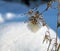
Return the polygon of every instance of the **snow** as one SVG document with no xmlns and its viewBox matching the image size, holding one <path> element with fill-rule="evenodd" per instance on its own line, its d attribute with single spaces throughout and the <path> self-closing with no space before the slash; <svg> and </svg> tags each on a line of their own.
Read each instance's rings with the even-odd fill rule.
<svg viewBox="0 0 60 51">
<path fill-rule="evenodd" d="M 0 25 L 0 35 L 1 33 L 0 42 L 0 51 L 46 51 L 47 49 L 48 43 L 44 43 L 43 45 L 43 39 L 46 31 L 48 30 L 46 26 L 41 26 L 43 27 L 39 28 L 39 30 L 35 32 L 32 32 L 28 27 L 28 23 L 25 23 L 22 22 L 18 23 L 6 23 L 2 25 Z M 50 27 L 49 29 L 51 36 L 51 38 L 55 38 L 55 34 L 56 34 Z M 53 42 L 54 44 L 54 41 Z"/>
</svg>

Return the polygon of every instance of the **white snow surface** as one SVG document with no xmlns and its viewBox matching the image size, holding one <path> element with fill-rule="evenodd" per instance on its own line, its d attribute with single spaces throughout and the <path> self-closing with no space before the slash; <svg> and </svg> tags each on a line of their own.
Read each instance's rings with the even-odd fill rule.
<svg viewBox="0 0 60 51">
<path fill-rule="evenodd" d="M 43 26 L 40 28 L 39 29 L 37 32 L 33 32 L 29 29 L 27 25 L 29 24 L 27 23 L 19 22 L 21 23 L 6 23 L 2 25 L 0 25 L 0 36 L 1 34 L 0 39 L 0 51 L 46 51 L 48 46 L 48 43 L 44 42 L 46 43 L 43 43 L 44 35 L 45 37 L 45 32 L 48 30 L 46 26 Z M 56 34 L 50 27 L 49 29 L 51 36 L 51 38 L 55 38 L 55 34 Z M 54 43 L 54 42 L 53 40 L 52 44 Z M 51 46 L 52 49 L 52 45 Z"/>
</svg>

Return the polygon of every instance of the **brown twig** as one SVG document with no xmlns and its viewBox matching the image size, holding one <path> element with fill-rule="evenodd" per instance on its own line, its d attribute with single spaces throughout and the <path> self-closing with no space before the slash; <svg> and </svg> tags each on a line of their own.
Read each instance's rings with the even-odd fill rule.
<svg viewBox="0 0 60 51">
<path fill-rule="evenodd" d="M 59 51 L 60 47 L 60 43 L 57 49 L 57 51 Z"/>
<path fill-rule="evenodd" d="M 48 51 L 49 51 L 49 50 L 51 43 L 52 39 L 49 40 L 49 44 L 47 50 Z"/>
</svg>

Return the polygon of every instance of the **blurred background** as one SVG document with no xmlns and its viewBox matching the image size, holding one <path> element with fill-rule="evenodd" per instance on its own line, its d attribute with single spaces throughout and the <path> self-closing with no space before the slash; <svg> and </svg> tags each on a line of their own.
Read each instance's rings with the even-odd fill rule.
<svg viewBox="0 0 60 51">
<path fill-rule="evenodd" d="M 52 1 L 50 0 L 0 0 L 2 1 L 13 2 L 19 3 L 23 3 L 27 5 L 28 6 L 32 5 L 31 4 L 31 2 L 35 3 L 34 2 L 36 3 L 43 4 L 46 2 Z"/>
<path fill-rule="evenodd" d="M 46 3 L 52 0 L 0 0 L 0 25 L 4 23 L 5 23 L 9 22 L 7 23 L 14 22 L 22 22 L 28 20 L 28 17 L 23 14 L 29 11 L 27 10 L 31 10 L 29 9 L 33 8 L 37 7 L 39 9 L 36 9 L 40 12 L 44 11 L 44 8 L 45 10 L 47 6 Z M 58 9 L 57 8 L 55 9 L 49 8 L 48 11 L 44 12 L 43 15 L 44 18 L 49 27 L 51 27 L 55 32 L 56 30 L 56 22 L 57 24 L 56 20 L 57 22 L 57 17 Z M 54 2 L 56 3 L 52 3 L 53 8 L 54 7 L 57 7 L 58 3 L 59 2 Z M 60 31 L 59 30 L 59 32 L 60 32 Z M 60 35 L 59 36 L 60 38 Z"/>
</svg>

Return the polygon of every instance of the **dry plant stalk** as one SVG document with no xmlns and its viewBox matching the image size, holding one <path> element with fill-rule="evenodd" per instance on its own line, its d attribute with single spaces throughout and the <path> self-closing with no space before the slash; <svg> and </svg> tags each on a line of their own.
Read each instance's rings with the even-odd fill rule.
<svg viewBox="0 0 60 51">
<path fill-rule="evenodd" d="M 49 44 L 47 50 L 48 51 L 49 51 L 50 46 L 52 41 L 52 39 L 49 40 Z"/>
<path fill-rule="evenodd" d="M 60 47 L 60 43 L 57 49 L 57 51 L 59 51 Z"/>
<path fill-rule="evenodd" d="M 50 36 L 50 33 L 48 28 L 48 32 L 47 30 L 44 37 L 43 44 L 46 40 L 46 44 L 48 41 L 49 43 L 47 50 L 48 51 L 49 51 L 49 50 L 52 40 Z M 48 33 L 48 34 L 47 35 L 47 33 Z"/>
<path fill-rule="evenodd" d="M 57 23 L 56 36 L 54 45 L 51 50 L 50 47 L 50 46 L 52 42 L 53 39 L 51 39 L 49 29 L 46 23 L 41 15 L 42 14 L 50 8 L 51 8 L 55 9 L 52 7 L 52 3 L 56 1 L 57 0 L 51 0 L 51 1 L 47 3 L 47 8 L 41 13 L 39 13 L 39 11 L 34 12 L 33 10 L 29 10 L 27 14 L 28 15 L 30 15 L 30 16 L 29 20 L 33 25 L 35 25 L 39 23 L 38 20 L 42 20 L 43 26 L 46 26 L 48 29 L 48 31 L 46 31 L 43 41 L 43 44 L 46 40 L 46 44 L 48 41 L 49 43 L 47 50 L 48 51 L 49 51 L 49 48 L 50 50 L 51 51 L 59 51 L 60 45 L 60 43 L 58 47 L 58 41 L 57 43 L 58 39 L 57 41 L 58 35 L 58 30 L 57 32 L 58 28 L 59 26 L 60 28 L 60 23 L 57 19 Z M 58 0 L 59 4 L 58 5 L 58 11 L 59 9 L 58 16 L 58 20 L 60 16 L 60 0 Z M 53 49 L 53 47 L 55 47 L 54 50 Z M 32 15 L 33 13 L 33 16 L 31 16 Z M 36 9 L 37 11 L 37 8 Z M 48 33 L 48 34 L 47 35 L 47 33 Z"/>
<path fill-rule="evenodd" d="M 57 43 L 58 33 L 58 29 L 60 26 L 60 19 L 59 21 L 60 15 L 60 0 L 58 0 L 58 9 L 57 20 L 57 25 L 56 36 L 56 42 L 55 51 L 58 51 L 59 49 L 60 44 L 59 46 L 57 45 L 58 41 Z"/>
<path fill-rule="evenodd" d="M 49 40 L 50 42 L 50 35 L 48 31 L 44 34 L 46 35 L 44 37 L 43 44 L 46 40 L 46 44 Z M 47 33 L 48 33 L 48 34 L 47 35 Z"/>
<path fill-rule="evenodd" d="M 38 24 L 38 22 L 39 16 L 40 16 L 38 11 L 36 11 L 34 15 L 30 17 L 29 21 L 33 24 Z"/>
<path fill-rule="evenodd" d="M 29 10 L 27 14 L 30 15 L 29 21 L 33 24 L 38 24 L 39 22 L 40 19 L 43 24 L 44 27 L 46 24 L 41 13 L 38 12 L 40 11 L 35 11 L 35 13 L 32 9 L 30 10 Z"/>
<path fill-rule="evenodd" d="M 47 2 L 46 6 L 47 4 L 47 8 L 41 13 L 43 14 L 46 10 L 47 12 L 49 8 L 56 9 L 58 7 L 52 7 L 52 3 L 56 2 L 56 0 L 49 0 L 51 1 Z"/>
<path fill-rule="evenodd" d="M 54 44 L 55 44 L 55 50 L 53 51 L 59 51 L 60 45 L 60 43 L 58 47 L 58 41 L 57 43 L 58 39 L 57 41 L 58 35 L 58 27 L 60 27 L 60 18 L 59 20 L 60 16 L 60 0 L 58 0 L 59 4 L 58 2 L 58 11 L 59 9 L 58 16 L 59 21 L 58 19 L 57 21 L 57 26 L 56 35 L 56 39 L 54 40 L 56 40 Z M 49 40 L 49 35 L 44 34 L 46 35 L 45 36 L 43 42 L 46 40 L 50 41 L 49 42 L 48 48 L 47 51 L 49 51 L 50 46 L 52 39 Z M 47 5 L 47 7 L 44 11 L 44 12 L 48 10 L 49 6 L 50 8 L 52 3 L 50 2 L 48 2 Z M 51 51 L 54 49 L 52 47 Z M 55 1 L 56 0 L 54 0 L 54 1 Z"/>
<path fill-rule="evenodd" d="M 41 26 L 45 26 L 46 24 L 43 18 L 43 17 L 39 11 L 35 11 L 31 9 L 32 10 L 29 10 L 27 14 L 29 18 L 29 24 L 28 28 L 29 26 L 30 28 L 33 32 L 36 32 Z M 29 16 L 30 16 L 31 17 L 29 17 Z"/>
</svg>

